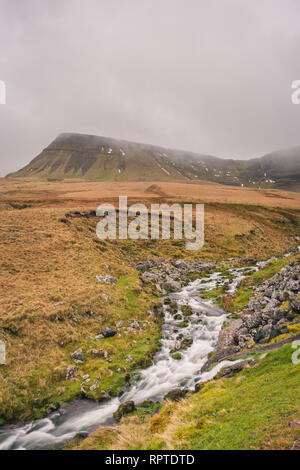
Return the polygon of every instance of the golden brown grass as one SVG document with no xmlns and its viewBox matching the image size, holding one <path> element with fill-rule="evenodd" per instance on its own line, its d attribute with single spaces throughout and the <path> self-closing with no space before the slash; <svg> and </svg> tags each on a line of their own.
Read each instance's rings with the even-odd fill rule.
<svg viewBox="0 0 300 470">
<path fill-rule="evenodd" d="M 116 200 L 119 195 L 126 195 L 130 198 L 144 200 L 167 198 L 171 200 L 210 203 L 243 204 L 261 205 L 267 207 L 274 207 L 300 209 L 300 193 L 271 189 L 255 189 L 221 185 L 202 181 L 190 183 L 174 182 L 91 182 L 76 180 L 68 180 L 60 182 L 43 182 L 27 179 L 0 179 L 0 201 L 21 200 L 49 201 L 54 200 L 62 204 L 74 200 L 77 204 L 80 200 L 84 204 L 88 202 L 98 205 L 105 200 Z"/>
</svg>

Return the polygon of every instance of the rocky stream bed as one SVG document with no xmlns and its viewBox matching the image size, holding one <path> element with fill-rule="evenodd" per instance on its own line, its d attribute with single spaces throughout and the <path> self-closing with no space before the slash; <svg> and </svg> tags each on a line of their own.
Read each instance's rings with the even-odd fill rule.
<svg viewBox="0 0 300 470">
<path fill-rule="evenodd" d="M 149 313 L 154 316 L 164 314 L 162 333 L 161 350 L 155 355 L 152 366 L 138 371 L 138 379 L 130 383 L 121 396 L 100 403 L 84 400 L 64 405 L 58 410 L 52 412 L 46 418 L 23 424 L 0 427 L 0 449 L 57 449 L 77 436 L 84 438 L 93 430 L 101 425 L 114 424 L 125 414 L 150 401 L 159 402 L 165 398 L 176 400 L 193 391 L 199 391 L 203 382 L 213 379 L 218 373 L 218 377 L 230 377 L 246 366 L 254 366 L 258 359 L 243 359 L 242 351 L 249 349 L 248 355 L 253 350 L 263 350 L 275 337 L 288 332 L 287 322 L 297 324 L 300 311 L 299 290 L 299 261 L 290 263 L 273 277 L 254 289 L 248 307 L 239 313 L 236 319 L 214 304 L 213 300 L 203 298 L 202 293 L 226 285 L 226 293 L 233 294 L 243 277 L 263 268 L 262 264 L 249 259 L 243 259 L 244 267 L 231 267 L 242 260 L 230 260 L 225 263 L 178 260 L 167 262 L 163 259 L 150 260 L 136 264 L 135 269 L 140 270 L 142 282 L 151 282 L 163 298 L 162 313 L 158 310 Z M 202 272 L 201 277 L 191 281 L 191 274 Z M 229 275 L 224 275 L 225 266 Z"/>
</svg>

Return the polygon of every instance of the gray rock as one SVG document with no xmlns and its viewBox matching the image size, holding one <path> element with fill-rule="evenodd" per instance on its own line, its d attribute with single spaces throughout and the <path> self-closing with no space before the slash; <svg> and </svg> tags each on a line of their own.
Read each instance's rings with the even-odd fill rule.
<svg viewBox="0 0 300 470">
<path fill-rule="evenodd" d="M 165 282 L 163 287 L 169 292 L 175 291 L 180 289 L 181 287 L 181 283 L 177 281 L 175 281 L 169 277 L 166 282 Z"/>
<path fill-rule="evenodd" d="M 113 284 L 117 282 L 116 278 L 110 275 L 99 275 L 95 277 L 100 283 L 107 284 Z"/>
<path fill-rule="evenodd" d="M 121 404 L 118 409 L 113 415 L 116 421 L 120 421 L 122 418 L 124 416 L 131 413 L 135 410 L 135 404 L 133 401 L 129 401 Z"/>
<path fill-rule="evenodd" d="M 256 328 L 261 325 L 262 320 L 262 316 L 260 312 L 256 312 L 251 315 L 252 314 L 246 314 L 242 315 L 242 319 L 244 324 L 247 328 L 249 330 Z"/>
<path fill-rule="evenodd" d="M 175 389 L 173 390 L 172 390 L 165 395 L 164 399 L 167 399 L 173 401 L 178 401 L 185 397 L 188 392 L 188 390 L 184 389 Z"/>
<path fill-rule="evenodd" d="M 261 304 L 259 299 L 254 299 L 250 301 L 248 305 L 250 310 L 252 310 L 256 312 L 258 312 L 261 308 Z"/>
<path fill-rule="evenodd" d="M 242 361 L 229 366 L 222 369 L 221 370 L 218 374 L 218 378 L 228 378 L 232 377 L 243 369 L 248 366 L 253 366 L 259 361 L 257 360 L 250 359 L 248 360 Z"/>
<path fill-rule="evenodd" d="M 5 203 L 3 204 L 1 204 L 0 207 L 7 210 L 14 210 L 14 208 L 11 204 Z"/>
</svg>

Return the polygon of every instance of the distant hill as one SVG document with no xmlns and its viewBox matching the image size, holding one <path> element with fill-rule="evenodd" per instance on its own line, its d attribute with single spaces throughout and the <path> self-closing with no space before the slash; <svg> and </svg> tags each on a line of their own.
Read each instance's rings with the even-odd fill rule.
<svg viewBox="0 0 300 470">
<path fill-rule="evenodd" d="M 162 147 L 97 136 L 78 134 L 70 134 L 62 133 L 58 137 L 24 168 L 6 177 L 28 177 L 51 180 L 57 180 L 75 178 L 98 181 L 166 181 L 177 180 L 190 181 L 205 180 L 224 184 L 240 186 L 300 190 L 300 147 L 274 152 L 262 157 L 248 160 L 221 159 L 216 157 L 179 150 L 167 149 Z"/>
</svg>

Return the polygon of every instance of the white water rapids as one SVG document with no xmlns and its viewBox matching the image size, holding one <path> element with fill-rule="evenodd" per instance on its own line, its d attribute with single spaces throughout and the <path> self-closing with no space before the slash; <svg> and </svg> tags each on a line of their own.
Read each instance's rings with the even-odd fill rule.
<svg viewBox="0 0 300 470">
<path fill-rule="evenodd" d="M 178 303 L 180 314 L 180 306 L 188 305 L 192 308 L 193 314 L 180 320 L 175 320 L 173 315 L 165 308 L 165 320 L 162 330 L 162 343 L 160 351 L 155 355 L 153 365 L 139 372 L 139 378 L 137 382 L 131 385 L 120 398 L 114 398 L 107 402 L 99 403 L 83 400 L 70 405 L 65 405 L 45 418 L 30 423 L 13 426 L 5 426 L 0 429 L 0 450 L 54 449 L 62 446 L 79 434 L 89 432 L 101 425 L 114 423 L 112 416 L 122 402 L 133 400 L 137 406 L 145 400 L 161 400 L 170 389 L 183 388 L 193 389 L 196 382 L 208 380 L 214 377 L 220 369 L 234 362 L 230 361 L 223 361 L 207 373 L 200 374 L 201 368 L 206 361 L 209 353 L 216 348 L 219 333 L 227 315 L 224 311 L 214 305 L 212 301 L 201 298 L 201 292 L 212 289 L 226 281 L 221 272 L 216 272 L 204 279 L 199 279 L 190 283 L 179 292 L 170 295 L 170 298 Z M 176 338 L 180 333 L 186 338 L 194 339 L 192 345 L 186 350 L 180 352 L 182 356 L 180 360 L 174 360 L 170 351 L 175 348 Z M 246 271 L 257 268 L 230 269 L 234 279 L 229 287 L 229 291 L 233 292 Z M 183 319 L 188 321 L 188 326 L 184 328 L 178 327 Z"/>
</svg>

